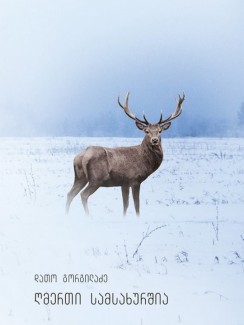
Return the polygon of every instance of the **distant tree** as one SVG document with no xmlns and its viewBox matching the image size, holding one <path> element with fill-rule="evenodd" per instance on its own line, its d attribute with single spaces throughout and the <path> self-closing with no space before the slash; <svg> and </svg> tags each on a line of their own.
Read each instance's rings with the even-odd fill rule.
<svg viewBox="0 0 244 325">
<path fill-rule="evenodd" d="M 244 126 L 244 102 L 242 102 L 240 109 L 238 113 L 238 125 L 240 126 Z"/>
</svg>

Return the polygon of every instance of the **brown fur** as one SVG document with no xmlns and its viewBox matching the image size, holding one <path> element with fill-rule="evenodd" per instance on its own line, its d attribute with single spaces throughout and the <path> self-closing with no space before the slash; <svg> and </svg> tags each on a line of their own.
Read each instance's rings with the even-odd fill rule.
<svg viewBox="0 0 244 325">
<path fill-rule="evenodd" d="M 66 207 L 67 213 L 74 197 L 87 185 L 87 186 L 81 193 L 82 203 L 87 214 L 88 212 L 87 201 L 90 195 L 94 193 L 99 187 L 121 186 L 122 191 L 124 210 L 124 214 L 126 214 L 129 200 L 129 189 L 132 188 L 134 203 L 136 212 L 139 216 L 139 196 L 140 186 L 143 181 L 159 167 L 163 159 L 163 154 L 160 134 L 163 129 L 167 129 L 170 125 L 170 122 L 163 126 L 149 124 L 147 127 L 143 127 L 144 131 L 147 132 L 141 144 L 136 146 L 128 147 L 109 148 L 94 146 L 89 147 L 83 152 L 77 155 L 74 160 L 75 181 L 73 186 L 67 197 L 67 203 Z"/>
<path fill-rule="evenodd" d="M 83 152 L 77 155 L 74 160 L 74 166 L 75 178 L 73 186 L 67 196 L 66 211 L 68 213 L 73 198 L 84 188 L 81 194 L 81 199 L 86 213 L 89 214 L 87 203 L 88 198 L 100 187 L 120 186 L 122 191 L 124 212 L 126 214 L 129 202 L 129 189 L 131 188 L 134 201 L 134 204 L 137 215 L 140 213 L 139 202 L 140 184 L 159 167 L 163 159 L 163 152 L 161 144 L 161 132 L 168 129 L 172 125 L 170 121 L 181 115 L 181 106 L 185 98 L 185 95 L 179 97 L 176 109 L 174 113 L 170 115 L 167 119 L 163 120 L 161 113 L 159 122 L 151 125 L 143 114 L 144 120 L 138 119 L 130 110 L 128 106 L 129 92 L 126 98 L 125 106 L 121 104 L 118 97 L 118 104 L 131 119 L 135 120 L 137 128 L 145 132 L 145 137 L 140 145 L 128 147 L 110 148 L 95 146 L 89 147 Z"/>
</svg>

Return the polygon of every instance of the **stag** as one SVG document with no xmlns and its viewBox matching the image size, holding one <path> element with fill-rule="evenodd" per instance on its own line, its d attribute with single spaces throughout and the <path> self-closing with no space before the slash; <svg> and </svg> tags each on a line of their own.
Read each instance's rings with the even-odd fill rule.
<svg viewBox="0 0 244 325">
<path fill-rule="evenodd" d="M 68 213 L 71 203 L 75 196 L 85 187 L 81 194 L 82 203 L 86 214 L 89 214 L 88 206 L 87 202 L 89 197 L 100 187 L 107 187 L 120 186 L 122 191 L 123 203 L 123 211 L 125 216 L 129 203 L 129 190 L 132 189 L 132 192 L 136 214 L 140 214 L 139 196 L 141 183 L 150 175 L 158 169 L 163 159 L 163 152 L 161 142 L 161 132 L 166 130 L 171 126 L 171 121 L 179 116 L 182 111 L 182 104 L 185 98 L 184 94 L 178 98 L 176 110 L 168 118 L 164 119 L 161 114 L 159 121 L 155 124 L 149 123 L 144 114 L 142 120 L 136 117 L 129 109 L 129 92 L 126 98 L 125 104 L 121 104 L 119 97 L 118 104 L 124 111 L 126 115 L 135 121 L 136 127 L 145 132 L 145 135 L 141 144 L 136 146 L 111 148 L 96 146 L 91 146 L 79 154 L 74 159 L 74 171 L 75 175 L 73 187 L 67 195 L 66 212 Z"/>
</svg>

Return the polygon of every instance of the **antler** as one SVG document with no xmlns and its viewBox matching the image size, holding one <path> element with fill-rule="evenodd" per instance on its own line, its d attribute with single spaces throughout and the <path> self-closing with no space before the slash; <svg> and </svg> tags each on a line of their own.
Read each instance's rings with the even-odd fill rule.
<svg viewBox="0 0 244 325">
<path fill-rule="evenodd" d="M 185 99 L 185 95 L 184 92 L 182 98 L 179 94 L 179 96 L 176 109 L 175 112 L 170 115 L 167 119 L 163 120 L 162 115 L 162 111 L 161 114 L 160 119 L 158 123 L 159 124 L 164 124 L 174 119 L 180 115 L 182 111 L 182 107 L 181 109 L 182 104 Z"/>
<path fill-rule="evenodd" d="M 126 100 L 125 105 L 121 104 L 119 97 L 118 98 L 118 102 L 119 106 L 123 109 L 127 116 L 128 116 L 132 119 L 145 125 L 148 125 L 149 123 L 146 118 L 144 113 L 143 116 L 144 120 L 141 120 L 134 115 L 130 110 L 128 106 L 129 97 L 130 93 L 128 91 L 126 98 Z"/>
</svg>

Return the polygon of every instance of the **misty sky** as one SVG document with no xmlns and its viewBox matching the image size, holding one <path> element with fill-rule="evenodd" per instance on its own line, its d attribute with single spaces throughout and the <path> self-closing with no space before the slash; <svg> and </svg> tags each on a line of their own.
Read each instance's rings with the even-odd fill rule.
<svg viewBox="0 0 244 325">
<path fill-rule="evenodd" d="M 176 96 L 184 91 L 186 95 L 183 121 L 190 120 L 212 119 L 216 121 L 216 128 L 221 117 L 234 120 L 244 98 L 244 5 L 242 0 L 168 0 L 132 1 L 92 0 L 88 1 L 76 0 L 0 0 L 0 135 L 10 136 L 17 135 L 77 135 L 77 127 L 80 127 L 80 134 L 92 135 L 97 134 L 96 129 L 111 129 L 111 135 L 116 127 L 112 122 L 115 117 L 117 122 L 132 124 L 116 103 L 119 94 L 123 100 L 127 91 L 131 91 L 130 108 L 139 116 L 144 111 L 148 119 L 154 123 L 158 120 L 162 109 L 165 118 L 174 110 Z"/>
</svg>

